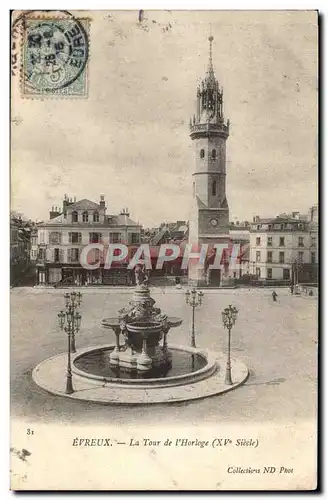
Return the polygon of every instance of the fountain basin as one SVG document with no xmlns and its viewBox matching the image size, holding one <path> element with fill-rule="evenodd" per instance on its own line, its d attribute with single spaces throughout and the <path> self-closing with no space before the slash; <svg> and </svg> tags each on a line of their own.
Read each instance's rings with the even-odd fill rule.
<svg viewBox="0 0 328 500">
<path fill-rule="evenodd" d="M 226 354 L 208 350 L 208 360 L 215 359 L 220 369 L 215 370 L 212 375 L 194 383 L 182 383 L 174 386 L 152 385 L 145 386 L 138 380 L 130 380 L 125 383 L 115 383 L 82 377 L 73 373 L 73 382 L 74 392 L 70 394 L 65 394 L 67 361 L 67 353 L 61 353 L 43 361 L 35 367 L 32 373 L 33 380 L 38 386 L 52 394 L 71 399 L 71 400 L 113 405 L 139 405 L 168 404 L 192 401 L 226 393 L 237 388 L 246 382 L 248 375 L 248 368 L 239 360 L 232 357 L 231 362 L 233 385 L 226 385 L 225 378 Z M 88 349 L 79 349 L 74 358 L 86 351 Z"/>
<path fill-rule="evenodd" d="M 189 347 L 174 345 L 169 344 L 168 349 L 175 361 L 180 361 L 190 362 L 189 368 L 185 365 L 179 374 L 179 366 L 173 361 L 171 366 L 165 375 L 162 368 L 157 369 L 158 374 L 162 369 L 162 376 L 152 377 L 152 374 L 156 373 L 156 368 L 146 373 L 141 373 L 136 370 L 131 374 L 131 371 L 125 372 L 120 370 L 116 371 L 119 376 L 115 375 L 115 369 L 109 362 L 109 357 L 116 347 L 113 344 L 80 350 L 72 357 L 72 372 L 77 376 L 91 380 L 114 384 L 118 386 L 143 387 L 153 387 L 173 386 L 189 384 L 205 379 L 220 369 L 216 361 L 215 357 L 205 351 Z M 107 367 L 103 370 L 103 374 L 100 374 L 99 366 L 92 372 L 92 364 L 97 367 L 97 360 L 101 360 L 106 364 L 106 357 L 108 361 Z M 193 356 L 194 358 L 194 370 L 192 370 Z M 170 370 L 174 374 L 170 376 Z"/>
</svg>

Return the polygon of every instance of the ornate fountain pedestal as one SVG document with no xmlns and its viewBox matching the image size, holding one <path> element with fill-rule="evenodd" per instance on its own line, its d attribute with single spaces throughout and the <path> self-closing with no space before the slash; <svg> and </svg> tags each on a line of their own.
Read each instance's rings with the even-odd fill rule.
<svg viewBox="0 0 328 500">
<path fill-rule="evenodd" d="M 110 353 L 109 360 L 110 364 L 125 370 L 147 371 L 155 367 L 166 366 L 171 363 L 171 354 L 167 346 L 167 336 L 171 327 L 175 327 L 181 325 L 182 321 L 180 318 L 169 318 L 164 314 L 162 314 L 160 309 L 154 307 L 155 301 L 150 295 L 148 284 L 141 284 L 136 287 L 134 291 L 133 298 L 130 302 L 129 306 L 119 311 L 119 318 L 107 318 L 102 321 L 103 326 L 113 329 L 116 336 L 116 348 Z M 119 337 L 122 334 L 124 338 L 124 345 L 120 345 Z"/>
</svg>

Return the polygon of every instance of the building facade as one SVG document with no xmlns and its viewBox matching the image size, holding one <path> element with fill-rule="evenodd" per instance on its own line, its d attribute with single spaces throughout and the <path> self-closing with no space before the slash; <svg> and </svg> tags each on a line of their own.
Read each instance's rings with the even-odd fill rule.
<svg viewBox="0 0 328 500">
<path fill-rule="evenodd" d="M 297 211 L 290 215 L 283 214 L 274 218 L 266 218 L 254 217 L 250 230 L 250 274 L 256 275 L 259 280 L 279 280 L 292 283 L 303 281 L 316 281 L 318 262 L 318 226 L 310 214 L 301 216 Z"/>
<path fill-rule="evenodd" d="M 213 37 L 209 36 L 210 46 L 209 61 L 206 75 L 197 89 L 197 97 L 196 112 L 190 122 L 190 136 L 193 146 L 194 171 L 193 176 L 193 203 L 189 227 L 189 243 L 196 248 L 203 244 L 227 243 L 229 239 L 229 211 L 226 193 L 226 142 L 229 135 L 229 120 L 225 121 L 223 110 L 223 91 L 215 76 L 212 61 L 212 49 Z M 189 280 L 201 285 L 204 281 L 220 283 L 221 270 L 208 270 L 205 277 L 203 271 L 198 269 L 197 264 L 189 266 Z"/>
<path fill-rule="evenodd" d="M 34 224 L 30 221 L 23 220 L 20 216 L 11 215 L 10 222 L 10 279 L 11 285 L 22 285 L 30 282 L 29 272 L 30 264 L 31 234 L 33 231 Z"/>
<path fill-rule="evenodd" d="M 141 227 L 130 219 L 128 209 L 123 209 L 119 215 L 107 215 L 104 198 L 102 195 L 98 203 L 85 199 L 76 202 L 65 195 L 62 209 L 53 206 L 48 221 L 38 225 L 37 258 L 37 276 L 38 284 L 57 284 L 82 286 L 87 285 L 116 284 L 130 284 L 133 275 L 127 271 L 127 262 L 114 264 L 110 269 L 105 269 L 103 254 L 97 249 L 90 250 L 88 263 L 100 263 L 99 269 L 87 270 L 80 264 L 81 251 L 89 244 L 98 243 L 102 244 L 105 250 L 111 244 L 120 243 L 125 244 L 132 249 L 140 243 Z"/>
<path fill-rule="evenodd" d="M 250 270 L 249 262 L 250 260 L 250 234 L 248 225 L 238 224 L 231 224 L 229 233 L 231 242 L 231 247 L 233 250 L 234 246 L 238 246 L 238 252 L 236 262 L 236 268 L 230 267 L 229 270 L 229 277 L 235 279 L 240 279 L 245 275 L 249 274 Z"/>
</svg>

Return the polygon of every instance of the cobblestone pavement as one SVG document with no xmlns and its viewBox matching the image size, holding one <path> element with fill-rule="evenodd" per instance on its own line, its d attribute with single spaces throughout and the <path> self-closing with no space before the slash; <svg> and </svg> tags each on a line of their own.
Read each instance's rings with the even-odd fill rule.
<svg viewBox="0 0 328 500">
<path fill-rule="evenodd" d="M 31 377 L 33 367 L 46 358 L 65 351 L 67 340 L 57 325 L 57 314 L 64 305 L 63 293 L 67 290 L 14 288 L 11 292 L 11 380 L 12 417 L 22 417 L 31 422 L 60 420 L 78 423 L 106 423 L 118 424 L 123 421 L 138 424 L 155 424 L 162 421 L 188 425 L 205 423 L 270 421 L 277 422 L 314 418 L 316 414 L 317 337 L 317 303 L 315 298 L 291 296 L 287 289 L 277 290 L 279 302 L 273 303 L 270 290 L 251 289 L 219 290 L 205 290 L 203 305 L 196 312 L 197 346 L 225 352 L 227 342 L 227 334 L 221 323 L 221 310 L 231 303 L 239 309 L 238 321 L 232 332 L 232 353 L 249 367 L 251 375 L 245 385 L 225 395 L 187 403 L 178 403 L 171 405 L 141 406 L 135 411 L 122 407 L 106 406 L 69 400 L 51 395 L 36 386 Z M 83 301 L 81 308 L 82 326 L 77 341 L 79 347 L 114 342 L 114 336 L 112 332 L 101 327 L 101 320 L 105 317 L 116 315 L 116 311 L 126 304 L 132 289 L 82 289 Z M 171 342 L 177 344 L 187 344 L 189 339 L 191 308 L 185 304 L 183 290 L 158 288 L 151 291 L 158 307 L 171 316 L 181 316 L 184 321 L 182 326 L 170 331 Z"/>
</svg>

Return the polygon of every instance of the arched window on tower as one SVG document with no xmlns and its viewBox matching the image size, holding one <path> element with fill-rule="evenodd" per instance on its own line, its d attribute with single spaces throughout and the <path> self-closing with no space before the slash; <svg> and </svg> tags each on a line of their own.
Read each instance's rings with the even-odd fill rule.
<svg viewBox="0 0 328 500">
<path fill-rule="evenodd" d="M 72 214 L 72 222 L 78 222 L 78 213 L 77 211 L 73 211 Z"/>
<path fill-rule="evenodd" d="M 200 152 L 200 158 L 204 158 L 205 154 L 205 150 L 203 149 L 201 149 Z"/>
<path fill-rule="evenodd" d="M 97 212 L 94 212 L 93 217 L 93 222 L 99 222 L 99 212 L 95 211 Z"/>
<path fill-rule="evenodd" d="M 84 222 L 88 222 L 89 218 L 88 213 L 87 211 L 84 211 L 82 215 L 83 221 Z"/>
<path fill-rule="evenodd" d="M 212 183 L 212 196 L 216 196 L 217 192 L 217 182 L 214 180 Z"/>
<path fill-rule="evenodd" d="M 213 160 L 217 159 L 216 158 L 216 149 L 212 149 L 212 151 L 211 155 Z"/>
</svg>

